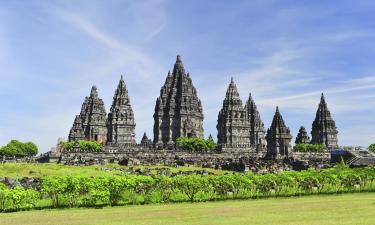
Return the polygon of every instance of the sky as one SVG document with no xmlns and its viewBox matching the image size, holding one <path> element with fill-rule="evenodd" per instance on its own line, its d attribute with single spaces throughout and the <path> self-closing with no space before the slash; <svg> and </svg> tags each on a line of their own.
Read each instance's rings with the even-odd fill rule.
<svg viewBox="0 0 375 225">
<path fill-rule="evenodd" d="M 13 139 L 36 142 L 41 152 L 46 152 L 57 143 L 58 138 L 67 138 L 69 131 L 85 97 L 89 95 L 92 84 L 96 86 L 108 113 L 120 76 L 124 75 L 136 121 L 136 135 L 138 142 L 145 131 L 152 138 L 153 118 L 155 102 L 169 70 L 173 68 L 177 53 L 181 55 L 185 68 L 189 72 L 203 105 L 205 137 L 211 133 L 216 138 L 216 120 L 232 75 L 237 85 L 242 101 L 246 101 L 250 92 L 255 100 L 266 128 L 270 126 L 276 106 L 278 106 L 286 124 L 291 130 L 294 140 L 300 126 L 305 126 L 309 133 L 323 91 L 339 132 L 338 137 L 340 145 L 367 146 L 375 140 L 375 1 L 348 0 L 327 1 L 251 0 L 226 1 L 190 0 L 113 1 L 77 0 L 51 1 L 0 0 L 0 147 Z"/>
</svg>

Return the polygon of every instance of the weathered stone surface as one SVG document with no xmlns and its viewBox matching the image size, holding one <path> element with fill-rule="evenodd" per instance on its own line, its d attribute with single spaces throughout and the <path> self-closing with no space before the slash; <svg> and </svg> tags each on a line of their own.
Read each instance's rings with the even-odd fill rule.
<svg viewBox="0 0 375 225">
<path fill-rule="evenodd" d="M 279 111 L 279 107 L 276 107 L 276 111 L 270 128 L 267 131 L 266 139 L 267 141 L 267 157 L 270 158 L 277 158 L 288 157 L 291 146 L 290 147 L 290 142 L 292 138 L 292 136 L 290 133 L 290 129 L 286 126 L 284 121 Z"/>
<path fill-rule="evenodd" d="M 82 126 L 83 133 L 84 135 L 84 139 L 89 140 L 95 140 L 106 144 L 107 137 L 106 118 L 106 113 L 103 101 L 98 96 L 97 90 L 96 86 L 93 86 L 89 97 L 86 97 L 81 109 L 80 115 L 78 120 L 77 116 L 70 133 L 69 138 L 70 141 L 81 140 L 81 137 L 78 137 L 77 132 L 79 133 L 79 127 Z"/>
<path fill-rule="evenodd" d="M 265 130 L 264 125 L 261 119 L 260 114 L 250 92 L 250 94 L 245 106 L 246 113 L 248 117 L 250 128 L 250 144 L 257 147 L 259 149 L 266 149 Z"/>
<path fill-rule="evenodd" d="M 83 140 L 85 139 L 85 135 L 84 134 L 82 120 L 80 116 L 78 114 L 75 118 L 74 122 L 69 134 L 69 141 L 74 141 Z"/>
<path fill-rule="evenodd" d="M 316 144 L 324 144 L 329 148 L 335 148 L 338 146 L 338 142 L 337 135 L 338 133 L 335 122 L 333 119 L 329 110 L 326 102 L 323 93 L 322 93 L 319 106 L 316 115 L 314 122 L 312 124 L 312 138 L 311 143 Z"/>
<path fill-rule="evenodd" d="M 310 143 L 310 137 L 309 137 L 305 128 L 306 127 L 301 126 L 299 130 L 299 132 L 296 138 L 295 143 L 296 144 L 303 144 Z"/>
<path fill-rule="evenodd" d="M 127 88 L 124 81 L 122 75 L 116 90 L 113 98 L 113 102 L 110 111 L 108 115 L 107 125 L 108 133 L 108 142 L 117 144 L 130 143 L 136 143 L 135 136 L 135 126 L 136 126 L 134 118 L 134 114 L 131 106 Z"/>
<path fill-rule="evenodd" d="M 179 137 L 204 137 L 203 122 L 203 114 L 201 101 L 197 96 L 197 92 L 188 73 L 186 73 L 180 57 L 178 54 L 172 73 L 169 72 L 165 82 L 160 91 L 160 95 L 157 99 L 155 108 L 154 119 L 154 143 L 157 148 L 167 147 L 174 147 L 176 139 Z"/>
<path fill-rule="evenodd" d="M 217 125 L 218 135 L 218 143 L 222 148 L 226 148 L 231 147 L 237 148 L 239 147 L 245 149 L 250 147 L 250 126 L 247 113 L 242 104 L 236 85 L 231 77 L 231 81 L 228 87 L 225 98 L 223 102 L 223 106 L 218 115 Z"/>
</svg>

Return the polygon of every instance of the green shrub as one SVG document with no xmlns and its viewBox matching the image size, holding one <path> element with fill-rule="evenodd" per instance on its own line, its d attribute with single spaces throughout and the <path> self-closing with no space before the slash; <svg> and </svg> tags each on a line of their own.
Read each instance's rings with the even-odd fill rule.
<svg viewBox="0 0 375 225">
<path fill-rule="evenodd" d="M 196 152 L 207 152 L 215 150 L 217 146 L 214 141 L 211 135 L 210 135 L 208 139 L 206 140 L 202 138 L 195 138 L 181 137 L 177 138 L 176 143 L 177 143 L 177 147 L 182 149 Z"/>
<path fill-rule="evenodd" d="M 103 145 L 103 144 L 97 141 L 91 141 L 82 140 L 78 141 L 62 141 L 59 143 L 62 148 L 70 152 L 74 150 L 74 148 L 79 148 L 81 151 L 86 152 L 98 152 L 102 151 Z"/>
<path fill-rule="evenodd" d="M 324 144 L 304 144 L 300 143 L 302 144 L 296 144 L 293 148 L 294 151 L 297 152 L 323 152 L 327 149 L 326 148 Z"/>
<path fill-rule="evenodd" d="M 77 176 L 43 177 L 37 191 L 19 186 L 12 189 L 0 183 L 0 211 L 14 211 L 34 208 L 37 204 L 44 207 L 70 207 L 87 206 L 92 207 L 108 205 L 157 203 L 193 201 L 205 201 L 231 198 L 235 199 L 261 197 L 307 195 L 319 193 L 329 194 L 358 191 L 375 191 L 375 168 L 369 167 L 352 169 L 347 167 L 339 166 L 326 170 L 286 171 L 276 174 L 244 174 L 236 173 L 220 175 L 188 175 L 184 176 L 180 175 L 172 177 L 162 176 L 112 175 L 92 177 Z"/>
</svg>

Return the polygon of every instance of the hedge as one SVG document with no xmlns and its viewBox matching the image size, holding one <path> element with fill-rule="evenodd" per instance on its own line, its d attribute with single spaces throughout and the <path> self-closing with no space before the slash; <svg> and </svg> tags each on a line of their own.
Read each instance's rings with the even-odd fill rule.
<svg viewBox="0 0 375 225">
<path fill-rule="evenodd" d="M 242 199 L 287 196 L 294 196 L 318 194 L 333 194 L 351 192 L 362 192 L 375 191 L 375 168 L 370 167 L 350 169 L 341 165 L 334 168 L 322 170 L 292 171 L 286 171 L 276 174 L 249 174 L 231 173 L 220 175 L 193 175 L 168 177 L 161 176 L 126 175 L 91 177 L 80 176 L 46 177 L 42 178 L 38 191 L 21 187 L 9 188 L 4 185 L 0 185 L 0 210 L 4 212 L 9 211 L 27 210 L 35 208 L 86 207 L 94 207 L 130 204 L 164 203 L 173 202 L 192 202 L 234 199 Z"/>
</svg>

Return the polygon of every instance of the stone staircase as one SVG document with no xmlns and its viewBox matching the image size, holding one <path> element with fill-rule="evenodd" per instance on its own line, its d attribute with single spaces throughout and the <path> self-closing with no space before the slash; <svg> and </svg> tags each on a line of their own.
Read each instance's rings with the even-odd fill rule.
<svg viewBox="0 0 375 225">
<path fill-rule="evenodd" d="M 375 154 L 367 150 L 349 150 L 348 152 L 353 156 L 347 160 L 347 164 L 351 166 L 362 166 L 375 165 Z"/>
</svg>

